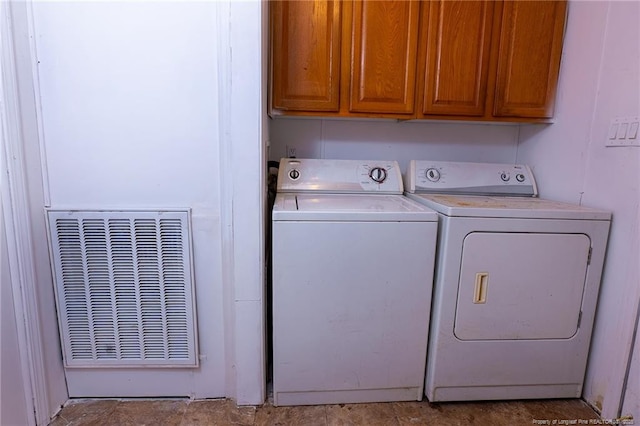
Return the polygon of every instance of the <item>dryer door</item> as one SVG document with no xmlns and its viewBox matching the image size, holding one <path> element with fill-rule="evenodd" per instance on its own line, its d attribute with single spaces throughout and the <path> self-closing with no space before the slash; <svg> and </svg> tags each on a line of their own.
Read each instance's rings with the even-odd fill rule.
<svg viewBox="0 0 640 426">
<path fill-rule="evenodd" d="M 590 246 L 590 238 L 583 234 L 501 233 L 472 232 L 464 238 L 454 332 L 457 339 L 466 340 L 564 339 L 574 336 L 578 328 Z"/>
</svg>

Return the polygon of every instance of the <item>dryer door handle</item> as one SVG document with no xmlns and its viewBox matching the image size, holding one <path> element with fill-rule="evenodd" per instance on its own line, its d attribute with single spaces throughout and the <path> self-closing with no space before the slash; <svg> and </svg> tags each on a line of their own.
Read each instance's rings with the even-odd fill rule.
<svg viewBox="0 0 640 426">
<path fill-rule="evenodd" d="M 473 301 L 474 304 L 482 304 L 486 303 L 486 298 L 489 274 L 486 272 L 477 272 L 475 279 L 475 285 Z"/>
</svg>

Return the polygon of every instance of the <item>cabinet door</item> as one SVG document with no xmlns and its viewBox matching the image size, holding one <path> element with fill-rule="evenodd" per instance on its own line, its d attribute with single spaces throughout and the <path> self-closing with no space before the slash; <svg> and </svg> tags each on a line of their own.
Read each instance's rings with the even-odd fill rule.
<svg viewBox="0 0 640 426">
<path fill-rule="evenodd" d="M 505 1 L 504 5 L 499 48 L 494 110 L 494 116 L 513 117 L 552 118 L 563 42 L 563 36 L 567 5 L 565 1 Z"/>
<path fill-rule="evenodd" d="M 339 94 L 341 27 L 340 1 L 270 1 L 272 29 L 272 85 L 271 89 L 273 109 L 301 111 L 339 111 Z"/>
<path fill-rule="evenodd" d="M 494 1 L 453 1 L 430 1 L 428 10 L 423 10 L 423 22 L 429 24 L 423 26 L 423 36 L 426 32 L 426 42 L 427 50 L 424 67 L 424 92 L 422 114 L 429 114 L 480 116 L 484 115 L 489 61 Z"/>
<path fill-rule="evenodd" d="M 414 114 L 414 106 L 419 14 L 420 2 L 414 1 L 354 1 L 353 6 L 350 95 L 350 112 L 357 112 Z"/>
</svg>

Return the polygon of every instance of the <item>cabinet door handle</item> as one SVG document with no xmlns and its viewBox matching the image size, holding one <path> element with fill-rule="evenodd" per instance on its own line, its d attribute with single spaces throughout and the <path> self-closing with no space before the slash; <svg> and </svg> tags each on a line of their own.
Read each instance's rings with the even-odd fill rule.
<svg viewBox="0 0 640 426">
<path fill-rule="evenodd" d="M 475 282 L 475 286 L 473 300 L 473 304 L 483 304 L 486 302 L 486 298 L 488 282 L 488 278 L 489 274 L 486 272 L 480 272 L 476 273 Z"/>
</svg>

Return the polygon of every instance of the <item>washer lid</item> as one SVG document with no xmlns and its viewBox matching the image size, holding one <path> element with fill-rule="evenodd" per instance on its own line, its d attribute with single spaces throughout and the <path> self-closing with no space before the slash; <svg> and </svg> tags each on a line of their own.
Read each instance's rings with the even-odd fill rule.
<svg viewBox="0 0 640 426">
<path fill-rule="evenodd" d="M 437 214 L 431 209 L 400 195 L 308 194 L 277 194 L 272 215 L 273 220 L 306 221 L 391 221 L 395 222 L 406 221 L 437 222 Z"/>
<path fill-rule="evenodd" d="M 435 194 L 405 194 L 409 197 L 447 216 L 456 217 L 487 217 L 510 218 L 576 219 L 597 220 L 610 220 L 611 216 L 610 212 L 590 208 L 571 204 L 536 198 L 483 196 Z"/>
</svg>

